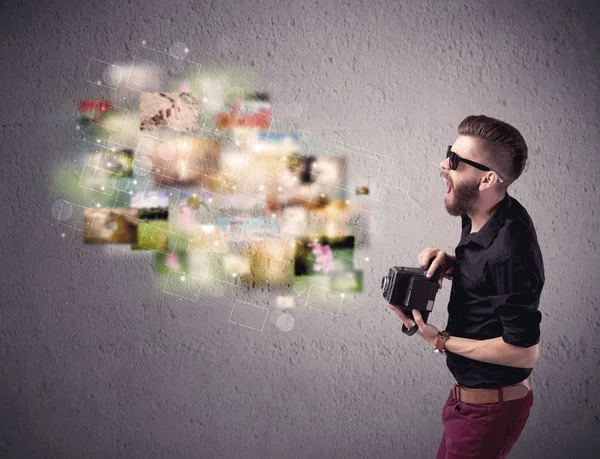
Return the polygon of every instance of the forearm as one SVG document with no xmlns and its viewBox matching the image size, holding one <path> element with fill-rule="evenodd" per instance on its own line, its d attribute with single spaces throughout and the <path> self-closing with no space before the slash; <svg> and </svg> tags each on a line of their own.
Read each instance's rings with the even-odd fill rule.
<svg viewBox="0 0 600 459">
<path fill-rule="evenodd" d="M 527 348 L 512 345 L 507 343 L 500 337 L 484 340 L 476 340 L 452 336 L 450 336 L 445 345 L 445 349 L 449 352 L 455 353 L 471 359 L 483 362 L 520 368 L 533 368 L 537 360 L 538 354 L 538 345 Z"/>
</svg>

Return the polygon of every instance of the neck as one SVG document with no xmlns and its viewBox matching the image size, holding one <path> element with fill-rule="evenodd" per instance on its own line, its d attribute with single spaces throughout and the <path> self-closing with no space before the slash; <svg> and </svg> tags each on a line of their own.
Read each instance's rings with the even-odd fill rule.
<svg viewBox="0 0 600 459">
<path fill-rule="evenodd" d="M 497 208 L 499 204 L 504 198 L 507 195 L 505 194 L 500 197 L 496 196 L 490 200 L 481 200 L 475 208 L 467 214 L 471 220 L 471 233 L 478 232 L 485 224 L 494 213 Z"/>
</svg>

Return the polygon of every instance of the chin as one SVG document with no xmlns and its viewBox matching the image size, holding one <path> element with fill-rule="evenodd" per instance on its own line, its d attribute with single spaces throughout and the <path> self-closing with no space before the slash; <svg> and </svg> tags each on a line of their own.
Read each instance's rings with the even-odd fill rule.
<svg viewBox="0 0 600 459">
<path fill-rule="evenodd" d="M 462 209 L 459 209 L 454 206 L 446 200 L 445 201 L 445 207 L 447 212 L 452 216 L 457 216 L 461 215 L 462 211 Z"/>
</svg>

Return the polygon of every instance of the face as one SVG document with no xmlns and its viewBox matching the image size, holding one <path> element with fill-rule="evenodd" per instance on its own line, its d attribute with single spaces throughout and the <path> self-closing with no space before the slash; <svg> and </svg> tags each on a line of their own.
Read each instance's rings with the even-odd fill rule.
<svg viewBox="0 0 600 459">
<path fill-rule="evenodd" d="M 475 168 L 461 161 L 456 170 L 450 170 L 449 158 L 446 158 L 439 164 L 442 169 L 440 175 L 448 181 L 448 187 L 445 196 L 445 206 L 449 214 L 453 216 L 458 216 L 466 214 L 472 211 L 478 203 L 480 198 L 479 186 L 481 177 L 479 171 Z M 473 154 L 477 147 L 475 140 L 473 138 L 465 136 L 459 136 L 453 145 L 452 150 L 465 159 L 476 160 Z"/>
</svg>

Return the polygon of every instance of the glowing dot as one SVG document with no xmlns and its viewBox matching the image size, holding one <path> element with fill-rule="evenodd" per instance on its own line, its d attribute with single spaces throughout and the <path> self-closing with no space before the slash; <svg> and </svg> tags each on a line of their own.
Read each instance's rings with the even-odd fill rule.
<svg viewBox="0 0 600 459">
<path fill-rule="evenodd" d="M 100 205 L 99 203 L 95 205 L 97 206 L 95 207 L 98 207 L 99 209 Z"/>
<path fill-rule="evenodd" d="M 144 41 L 143 39 L 142 44 L 145 45 L 146 43 L 145 39 Z"/>
<path fill-rule="evenodd" d="M 207 102 L 207 98 L 205 96 L 203 99 L 204 102 Z"/>
<path fill-rule="evenodd" d="M 368 256 L 367 258 L 366 256 L 365 261 L 368 262 L 369 260 Z"/>
<path fill-rule="evenodd" d="M 67 235 L 65 233 L 61 233 L 61 237 L 63 238 Z"/>
<path fill-rule="evenodd" d="M 185 276 L 181 276 L 180 279 L 181 281 L 185 281 Z"/>
</svg>

